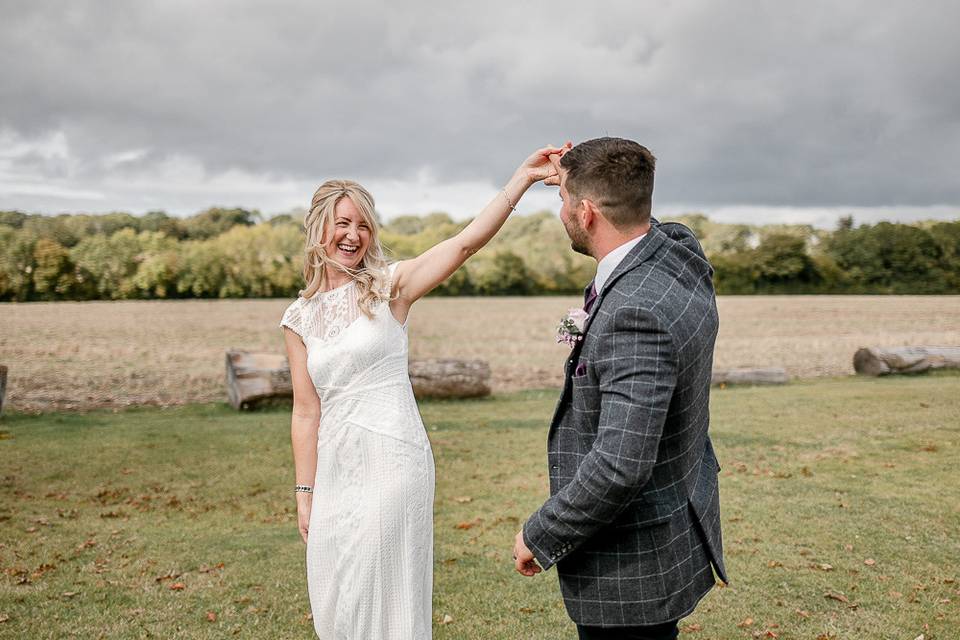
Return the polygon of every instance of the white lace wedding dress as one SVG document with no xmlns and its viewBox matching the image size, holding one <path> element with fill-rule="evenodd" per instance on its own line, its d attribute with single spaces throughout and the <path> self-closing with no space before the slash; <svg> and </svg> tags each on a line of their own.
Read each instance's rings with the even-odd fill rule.
<svg viewBox="0 0 960 640">
<path fill-rule="evenodd" d="M 378 305 L 371 320 L 356 305 L 356 286 L 352 283 L 307 299 L 300 297 L 287 308 L 280 324 L 300 334 L 308 352 L 307 367 L 321 401 L 321 417 L 318 434 L 317 465 L 306 553 L 307 580 L 314 625 L 318 636 L 326 640 L 418 640 L 431 638 L 431 600 L 432 596 L 434 461 L 408 376 L 408 340 L 405 326 L 397 322 L 386 303 Z"/>
</svg>

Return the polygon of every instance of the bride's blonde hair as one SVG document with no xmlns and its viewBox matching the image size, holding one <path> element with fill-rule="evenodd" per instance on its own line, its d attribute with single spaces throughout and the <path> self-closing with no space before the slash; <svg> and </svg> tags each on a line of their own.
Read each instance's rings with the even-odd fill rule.
<svg viewBox="0 0 960 640">
<path fill-rule="evenodd" d="M 329 180 L 320 185 L 313 196 L 310 209 L 304 220 L 304 229 L 307 235 L 303 273 L 306 286 L 300 293 L 303 298 L 310 298 L 327 285 L 327 269 L 337 269 L 350 275 L 356 284 L 358 306 L 366 316 L 372 318 L 373 308 L 376 304 L 389 298 L 387 278 L 387 261 L 379 239 L 379 224 L 373 198 L 369 192 L 358 183 L 348 180 Z M 356 268 L 345 267 L 327 255 L 323 245 L 334 230 L 336 205 L 344 197 L 349 198 L 370 228 L 370 238 L 365 254 Z"/>
</svg>

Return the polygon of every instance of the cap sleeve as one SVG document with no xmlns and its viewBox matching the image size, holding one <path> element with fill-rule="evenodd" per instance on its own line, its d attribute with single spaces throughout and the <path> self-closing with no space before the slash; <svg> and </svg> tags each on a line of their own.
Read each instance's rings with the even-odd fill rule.
<svg viewBox="0 0 960 640">
<path fill-rule="evenodd" d="M 298 298 L 294 302 L 289 305 L 285 311 L 279 324 L 279 327 L 288 327 L 294 332 L 302 338 L 303 337 L 302 304 L 302 298 Z"/>
<path fill-rule="evenodd" d="M 387 265 L 387 274 L 385 291 L 385 295 L 389 297 L 391 296 L 394 288 L 394 279 L 397 266 L 400 263 L 395 262 Z"/>
</svg>

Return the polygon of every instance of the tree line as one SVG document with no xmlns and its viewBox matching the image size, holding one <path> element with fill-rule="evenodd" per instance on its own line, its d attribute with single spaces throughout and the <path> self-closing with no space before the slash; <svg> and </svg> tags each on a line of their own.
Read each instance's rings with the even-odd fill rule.
<svg viewBox="0 0 960 640">
<path fill-rule="evenodd" d="M 212 208 L 182 219 L 157 211 L 137 217 L 128 213 L 43 215 L 0 210 L 0 301 L 264 297 L 294 297 L 300 289 L 303 254 L 302 211 L 265 218 L 259 212 L 237 208 Z M 960 221 L 907 224 L 882 223 L 855 226 L 851 218 L 841 218 L 835 230 L 827 231 L 804 225 L 746 225 L 717 223 L 698 213 L 676 218 L 694 229 L 714 267 L 718 294 L 825 293 L 896 294 L 960 294 Z M 439 295 L 540 295 L 580 293 L 593 274 L 594 261 L 570 251 L 568 238 L 553 212 L 512 217 L 498 236 L 434 292 Z M 397 217 L 382 226 L 382 241 L 393 260 L 414 256 L 462 229 L 468 222 L 456 222 L 444 213 Z"/>
</svg>

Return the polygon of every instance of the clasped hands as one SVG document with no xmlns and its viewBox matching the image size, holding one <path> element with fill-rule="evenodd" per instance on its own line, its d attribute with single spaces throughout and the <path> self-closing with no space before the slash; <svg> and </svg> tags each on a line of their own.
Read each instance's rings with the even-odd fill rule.
<svg viewBox="0 0 960 640">
<path fill-rule="evenodd" d="M 547 146 L 538 150 L 525 160 L 520 169 L 526 174 L 531 182 L 543 181 L 545 185 L 557 186 L 560 184 L 559 171 L 561 157 L 573 147 L 572 142 L 567 142 L 561 147 Z"/>
</svg>

